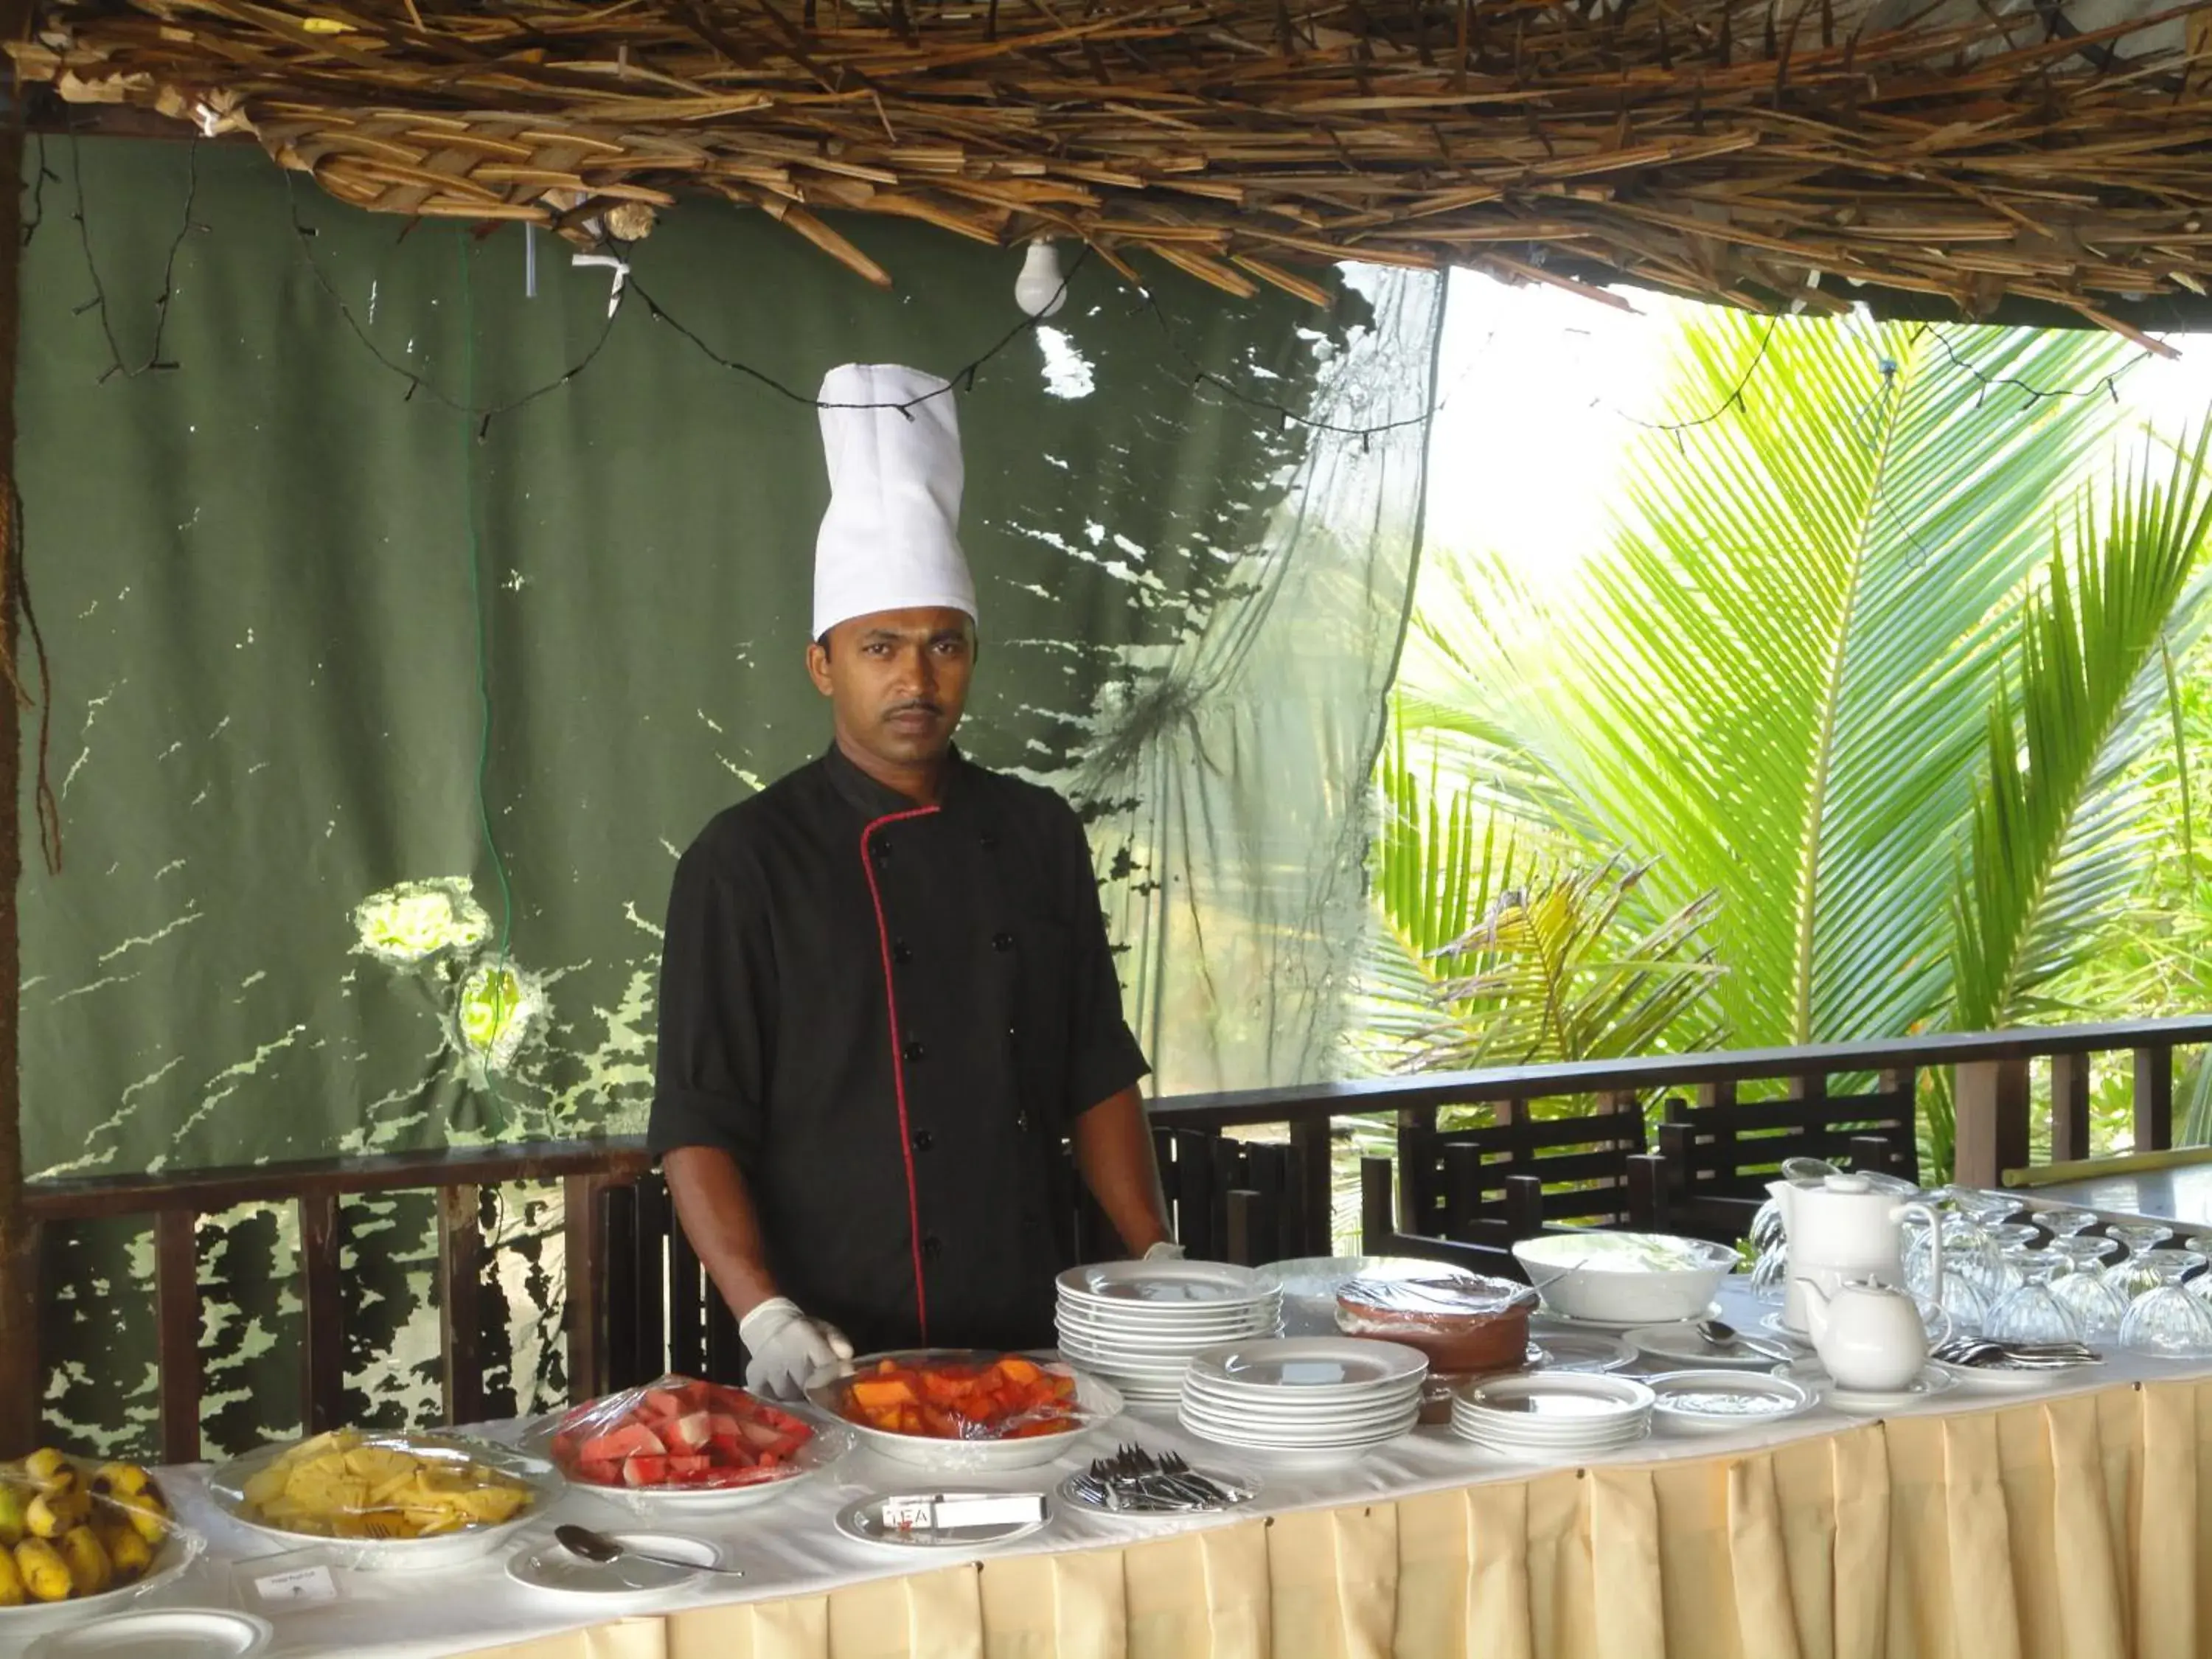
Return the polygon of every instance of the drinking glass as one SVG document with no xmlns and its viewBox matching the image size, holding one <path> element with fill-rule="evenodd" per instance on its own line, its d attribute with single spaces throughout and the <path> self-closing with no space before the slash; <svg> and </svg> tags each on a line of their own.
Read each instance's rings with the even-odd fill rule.
<svg viewBox="0 0 2212 1659">
<path fill-rule="evenodd" d="M 1982 1335 L 1994 1340 L 2022 1344 L 2046 1344 L 2083 1341 L 2086 1335 L 2080 1323 L 2057 1295 L 2051 1279 L 2062 1264 L 2062 1258 L 2051 1251 L 2022 1252 L 2014 1261 L 2023 1282 L 1998 1299 L 1982 1324 Z"/>
<path fill-rule="evenodd" d="M 2078 1237 L 2097 1224 L 2098 1218 L 2094 1212 L 2082 1208 L 2060 1206 L 2032 1212 L 2033 1220 L 2057 1240 Z"/>
<path fill-rule="evenodd" d="M 2002 1254 L 1996 1240 L 1980 1224 L 1960 1212 L 1943 1212 L 1940 1223 L 1946 1285 L 1954 1278 L 1966 1281 L 1977 1290 L 1984 1305 L 2011 1285 L 2006 1276 Z M 1911 1235 L 1904 1263 L 1908 1287 L 1919 1294 L 1927 1295 L 1932 1287 L 1933 1270 L 1932 1251 L 1925 1228 Z"/>
<path fill-rule="evenodd" d="M 2185 1275 L 2206 1264 L 2205 1255 L 2190 1250 L 2154 1250 L 2146 1257 L 2158 1284 L 2131 1304 L 2119 1332 L 2123 1346 L 2151 1357 L 2178 1359 L 2212 1358 L 2212 1304 L 2191 1294 L 2180 1283 Z"/>
<path fill-rule="evenodd" d="M 1749 1236 L 1755 1249 L 1762 1253 L 1771 1245 L 1778 1243 L 1784 1238 L 1784 1227 L 1782 1210 L 1778 1200 L 1770 1196 L 1759 1205 L 1753 1218 Z"/>
<path fill-rule="evenodd" d="M 2041 1231 L 2032 1223 L 2015 1221 L 1996 1224 L 1984 1229 L 1997 1243 L 2001 1251 L 2011 1256 L 2037 1248 L 2037 1242 L 2043 1236 Z"/>
<path fill-rule="evenodd" d="M 1779 1303 L 1785 1298 L 1789 1278 L 1789 1261 L 1786 1242 L 1778 1238 L 1759 1248 L 1749 1279 L 1749 1289 L 1754 1297 L 1761 1302 Z"/>
<path fill-rule="evenodd" d="M 2008 1221 L 2025 1208 L 2021 1200 L 2010 1195 L 1953 1184 L 1942 1189 L 1938 1195 L 1949 1207 L 1986 1226 Z"/>
<path fill-rule="evenodd" d="M 2117 1335 L 2128 1309 L 2128 1304 L 2115 1290 L 2103 1266 L 2102 1255 L 2106 1241 L 2070 1236 L 2055 1240 L 2051 1248 L 2060 1262 L 2051 1280 L 2052 1293 L 2080 1325 L 2084 1340 L 2108 1340 Z"/>
<path fill-rule="evenodd" d="M 2112 1223 L 2106 1228 L 2109 1236 L 2123 1243 L 2130 1252 L 2127 1259 L 2111 1270 L 2116 1291 L 2130 1304 L 2166 1282 L 2160 1269 L 2148 1260 L 2157 1246 L 2172 1237 L 2171 1228 L 2154 1223 Z"/>
</svg>

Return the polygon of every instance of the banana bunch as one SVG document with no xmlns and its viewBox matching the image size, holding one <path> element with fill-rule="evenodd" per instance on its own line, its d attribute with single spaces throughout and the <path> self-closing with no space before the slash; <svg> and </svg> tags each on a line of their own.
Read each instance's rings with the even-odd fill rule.
<svg viewBox="0 0 2212 1659">
<path fill-rule="evenodd" d="M 87 1475 L 64 1454 L 46 1448 L 16 1463 L 0 1463 L 0 1608 L 86 1596 L 134 1582 L 147 1572 L 170 1523 L 167 1502 L 143 1468 L 112 1462 Z"/>
</svg>

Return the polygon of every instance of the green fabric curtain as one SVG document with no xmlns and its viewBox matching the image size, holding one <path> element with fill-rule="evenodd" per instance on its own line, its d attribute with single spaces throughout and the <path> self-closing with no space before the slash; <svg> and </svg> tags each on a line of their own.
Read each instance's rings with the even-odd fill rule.
<svg viewBox="0 0 2212 1659">
<path fill-rule="evenodd" d="M 529 297 L 525 234 L 355 214 L 240 148 L 48 138 L 27 270 L 19 402 L 28 576 L 56 677 L 47 769 L 63 815 L 64 872 L 26 860 L 22 1009 L 27 1153 L 33 1172 L 112 1174 L 641 1127 L 648 1097 L 659 926 L 675 855 L 711 814 L 820 750 L 828 722 L 800 668 L 823 482 L 814 411 L 712 358 L 681 331 L 806 395 L 836 362 L 896 360 L 951 374 L 1012 329 L 1018 257 L 889 220 L 841 224 L 898 283 L 879 293 L 763 216 L 687 201 L 633 252 L 634 280 L 610 328 L 610 275 L 540 235 Z M 1168 274 L 1154 314 L 1095 260 L 1077 270 L 1062 315 L 990 358 L 960 400 L 985 652 L 963 743 L 978 758 L 1067 788 L 1089 815 L 1133 1012 L 1166 1090 L 1294 1081 L 1328 1066 L 1363 868 L 1366 783 L 1415 557 L 1437 284 L 1360 271 L 1328 314 L 1278 295 L 1241 303 Z M 151 1412 L 133 1315 L 147 1277 L 143 1239 L 88 1229 L 59 1243 L 52 1272 L 71 1287 L 57 1419 L 106 1437 Z M 288 1346 L 289 1216 L 226 1217 L 204 1239 L 217 1322 L 209 1359 L 217 1439 L 285 1426 L 254 1355 Z M 367 1413 L 422 1411 L 424 1213 L 402 1200 L 348 1208 L 372 1295 L 349 1326 Z M 512 1317 L 540 1322 L 555 1290 L 546 1209 L 496 1217 Z M 454 908 L 468 937 L 415 963 L 365 948 L 360 906 L 405 884 L 433 884 L 368 919 L 401 932 Z M 468 1042 L 466 974 L 515 969 L 474 1006 L 475 1034 L 515 1042 L 512 1064 L 488 1073 Z M 1197 376 L 1200 368 L 1249 395 L 1350 428 L 1413 422 L 1369 437 L 1304 429 Z M 174 369 L 102 375 L 145 361 L 190 188 L 160 354 Z M 573 380 L 485 422 L 448 405 L 505 404 L 582 364 Z M 544 1356 L 518 1365 L 517 1404 L 558 1370 Z M 522 988 L 541 1022 L 489 1029 Z"/>
</svg>

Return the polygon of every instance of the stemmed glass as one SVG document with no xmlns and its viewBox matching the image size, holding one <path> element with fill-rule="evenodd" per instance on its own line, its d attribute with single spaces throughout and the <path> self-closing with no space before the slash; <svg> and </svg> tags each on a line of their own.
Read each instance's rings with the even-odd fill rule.
<svg viewBox="0 0 2212 1659">
<path fill-rule="evenodd" d="M 2023 1281 L 1998 1299 L 1982 1324 L 1982 1334 L 1990 1340 L 2018 1344 L 2048 1344 L 2083 1341 L 2085 1334 L 2080 1322 L 2056 1294 L 2051 1280 L 2063 1265 L 2063 1258 L 2051 1250 L 2021 1252 L 2014 1261 Z"/>
<path fill-rule="evenodd" d="M 2138 1259 L 2146 1262 L 2157 1284 L 2131 1304 L 2120 1328 L 2120 1340 L 2126 1348 L 2148 1356 L 2176 1359 L 2212 1358 L 2212 1304 L 2188 1292 L 2181 1282 L 2185 1275 L 2204 1266 L 2208 1258 L 2192 1250 L 2154 1250 L 2127 1264 L 2132 1268 Z"/>
<path fill-rule="evenodd" d="M 1937 1196 L 1954 1210 L 1984 1226 L 1992 1226 L 2009 1220 L 2025 1207 L 2021 1200 L 2009 1195 L 1954 1184 L 1941 1189 Z"/>
<path fill-rule="evenodd" d="M 2102 1264 L 2105 1240 L 2069 1236 L 2055 1239 L 2051 1250 L 2061 1261 L 2051 1281 L 2053 1296 L 2079 1323 L 2085 1341 L 2116 1337 L 2129 1306 L 2113 1286 Z"/>
<path fill-rule="evenodd" d="M 2098 1223 L 2098 1218 L 2094 1212 L 2087 1209 L 2061 1206 L 2031 1212 L 2033 1219 L 2056 1240 L 2078 1238 Z"/>
<path fill-rule="evenodd" d="M 2130 1250 L 2128 1259 L 2110 1270 L 2116 1291 L 2130 1304 L 2166 1282 L 2161 1269 L 2149 1260 L 2156 1247 L 2172 1237 L 2172 1228 L 2152 1223 L 2115 1223 L 2107 1227 L 2109 1236 L 2120 1241 Z"/>
</svg>

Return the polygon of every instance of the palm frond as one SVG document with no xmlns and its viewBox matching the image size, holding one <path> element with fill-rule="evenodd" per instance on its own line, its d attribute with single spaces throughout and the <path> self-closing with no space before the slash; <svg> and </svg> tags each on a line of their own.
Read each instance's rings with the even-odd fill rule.
<svg viewBox="0 0 2212 1659">
<path fill-rule="evenodd" d="M 1754 1044 L 1902 1034 L 1941 1012 L 1949 995 L 1948 893 L 2009 616 L 2022 583 L 2045 558 L 2045 503 L 2076 487 L 2116 416 L 2100 399 L 1984 400 L 1984 386 L 1915 325 L 1800 319 L 1769 323 L 1717 313 L 1686 328 L 1672 404 L 1686 417 L 1721 404 L 1763 343 L 1768 356 L 1745 407 L 1686 434 L 1654 435 L 1636 454 L 1615 542 L 1551 617 L 1541 641 L 1468 624 L 1463 648 L 1422 659 L 1454 666 L 1416 692 L 1468 703 L 1468 737 L 1515 758 L 1492 775 L 1503 792 L 1523 772 L 1540 775 L 1519 805 L 1527 819 L 1577 836 L 1593 860 L 1622 847 L 1655 862 L 1642 879 L 1650 912 L 1678 913 L 1711 892 L 1720 899 L 1703 931 L 1731 970 L 1713 993 L 1733 1036 Z M 1984 330 L 1966 349 L 1984 373 L 2054 387 L 2091 381 L 2117 362 L 2115 346 L 2089 334 Z"/>
<path fill-rule="evenodd" d="M 2014 658 L 2019 713 L 2002 696 L 1988 712 L 1984 762 L 1953 908 L 1954 1024 L 1970 1030 L 2021 1020 L 2039 1012 L 2039 994 L 2090 952 L 2135 884 L 2145 846 L 2138 760 L 2164 729 L 2170 653 L 2187 647 L 2203 617 L 2204 582 L 2192 579 L 2212 525 L 2212 498 L 2199 485 L 2210 424 L 2191 454 L 2182 453 L 2162 486 L 2145 464 L 2113 484 L 2101 535 L 2086 498 L 2074 520 L 2071 544 L 2052 556 L 2044 591 L 2030 599 L 2021 617 Z"/>
<path fill-rule="evenodd" d="M 1369 1064 L 1389 1070 L 1458 1069 L 1553 1060 L 1606 1058 L 1714 1039 L 1705 1005 L 1722 972 L 1701 935 L 1714 908 L 1710 896 L 1669 915 L 1647 915 L 1640 887 L 1648 871 L 1620 860 L 1547 874 L 1527 866 L 1512 839 L 1464 787 L 1444 787 L 1432 750 L 1425 773 L 1400 728 L 1379 775 L 1384 824 L 1376 846 L 1374 915 L 1362 957 L 1360 1044 Z"/>
</svg>

